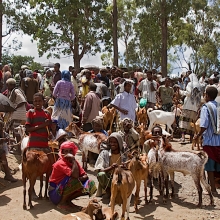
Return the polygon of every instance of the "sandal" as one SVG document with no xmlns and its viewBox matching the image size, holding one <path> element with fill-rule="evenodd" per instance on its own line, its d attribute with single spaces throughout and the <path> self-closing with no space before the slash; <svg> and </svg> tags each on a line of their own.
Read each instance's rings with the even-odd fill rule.
<svg viewBox="0 0 220 220">
<path fill-rule="evenodd" d="M 72 212 L 73 210 L 74 209 L 70 206 L 66 204 L 61 204 L 57 205 L 57 208 L 60 210 L 68 212 Z"/>
<path fill-rule="evenodd" d="M 179 140 L 180 143 L 185 143 L 185 139 L 181 138 Z"/>
</svg>

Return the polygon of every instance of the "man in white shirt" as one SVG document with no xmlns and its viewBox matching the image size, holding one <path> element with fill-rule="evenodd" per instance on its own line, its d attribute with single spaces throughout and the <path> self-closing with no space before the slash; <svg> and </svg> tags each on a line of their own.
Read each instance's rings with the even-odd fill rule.
<svg viewBox="0 0 220 220">
<path fill-rule="evenodd" d="M 132 120 L 133 121 L 135 121 L 135 110 L 137 106 L 135 98 L 136 97 L 132 94 L 130 92 L 132 88 L 132 82 L 130 81 L 125 81 L 124 84 L 124 92 L 118 94 L 112 102 L 107 106 L 108 108 L 115 107 L 120 113 L 120 119 L 128 118 Z"/>
<path fill-rule="evenodd" d="M 139 85 L 138 86 L 138 92 L 141 93 L 143 98 L 147 99 L 147 103 L 146 108 L 154 108 L 156 103 L 156 95 L 157 85 L 156 81 L 153 80 L 152 75 L 152 71 L 149 70 L 145 73 L 147 74 L 147 78 L 141 81 Z"/>
</svg>

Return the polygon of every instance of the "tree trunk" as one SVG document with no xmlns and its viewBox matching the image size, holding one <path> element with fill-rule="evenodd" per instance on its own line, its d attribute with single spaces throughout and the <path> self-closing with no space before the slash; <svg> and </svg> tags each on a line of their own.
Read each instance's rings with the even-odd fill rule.
<svg viewBox="0 0 220 220">
<path fill-rule="evenodd" d="M 162 37 L 162 42 L 161 59 L 161 68 L 163 77 L 167 76 L 167 40 L 168 36 L 167 29 L 167 20 L 168 22 L 166 11 L 166 0 L 164 0 L 162 1 L 161 10 L 161 21 Z"/>
<path fill-rule="evenodd" d="M 2 62 L 2 15 L 3 17 L 2 12 L 2 0 L 0 0 L 0 62 Z"/>
<path fill-rule="evenodd" d="M 78 74 L 80 70 L 80 62 L 81 58 L 80 60 L 79 49 L 79 38 L 77 33 L 75 33 L 74 36 L 74 45 L 73 52 L 74 66 L 75 70 L 76 68 L 76 70 Z"/>
<path fill-rule="evenodd" d="M 113 15 L 112 13 L 113 19 L 113 46 L 114 55 L 113 64 L 114 66 L 118 66 L 118 42 L 117 27 L 118 15 L 117 4 L 117 0 L 113 0 Z"/>
</svg>

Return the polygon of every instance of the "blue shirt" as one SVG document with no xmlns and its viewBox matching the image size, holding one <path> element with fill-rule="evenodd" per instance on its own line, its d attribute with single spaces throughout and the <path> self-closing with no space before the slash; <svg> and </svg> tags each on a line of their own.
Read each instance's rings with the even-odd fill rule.
<svg viewBox="0 0 220 220">
<path fill-rule="evenodd" d="M 203 134 L 203 146 L 207 146 L 205 145 L 212 146 L 220 146 L 220 135 L 214 133 L 214 132 L 211 121 L 210 115 L 208 109 L 208 107 L 204 104 L 202 107 L 200 117 L 200 127 L 202 127 L 206 128 L 206 129 Z M 211 105 L 214 113 L 215 118 L 217 118 L 217 102 L 215 101 L 209 101 L 208 103 Z"/>
</svg>

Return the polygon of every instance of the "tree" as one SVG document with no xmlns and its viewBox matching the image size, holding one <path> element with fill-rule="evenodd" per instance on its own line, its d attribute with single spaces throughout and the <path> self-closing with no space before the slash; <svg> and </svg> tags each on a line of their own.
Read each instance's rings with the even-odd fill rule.
<svg viewBox="0 0 220 220">
<path fill-rule="evenodd" d="M 28 1 L 31 9 L 25 14 L 21 11 L 20 13 L 22 18 L 28 19 L 29 29 L 26 26 L 20 27 L 23 32 L 33 36 L 33 39 L 38 41 L 38 51 L 40 56 L 48 52 L 47 57 L 54 57 L 59 58 L 62 56 L 72 56 L 74 61 L 75 68 L 79 70 L 80 66 L 80 62 L 84 55 L 87 54 L 95 55 L 97 52 L 101 51 L 100 44 L 109 39 L 110 30 L 106 28 L 106 25 L 110 23 L 109 15 L 106 11 L 107 4 L 107 0 L 102 0 L 94 1 L 86 0 L 82 1 L 78 0 L 71 0 L 67 1 L 59 0 L 48 0 L 44 1 L 31 0 L 33 1 Z M 25 5 L 28 2 L 23 1 Z M 18 2 L 21 4 L 22 0 Z"/>
<path fill-rule="evenodd" d="M 191 9 L 185 18 L 179 26 L 176 31 L 176 42 L 177 46 L 175 48 L 177 54 L 181 52 L 181 58 L 188 62 L 192 64 L 193 71 L 197 74 L 199 74 L 203 71 L 209 71 L 213 69 L 218 69 L 219 65 L 218 57 L 220 46 L 219 42 L 220 38 L 219 23 L 220 19 L 220 10 L 216 0 L 215 4 L 211 4 L 204 0 L 201 0 L 196 2 L 192 5 Z M 189 58 L 186 58 L 186 52 L 188 53 L 190 50 L 190 54 Z"/>
<path fill-rule="evenodd" d="M 159 32 L 161 37 L 160 39 L 161 45 L 161 67 L 163 76 L 167 76 L 167 57 L 168 53 L 167 52 L 169 48 L 172 44 L 169 31 L 169 26 L 175 26 L 175 24 L 178 20 L 186 15 L 191 5 L 191 1 L 187 0 L 168 0 L 170 1 L 162 0 L 149 0 L 139 1 L 137 0 L 138 4 L 142 7 L 142 16 L 147 15 L 145 16 L 151 15 L 155 20 L 156 21 L 155 25 L 161 28 Z M 143 8 L 144 5 L 144 10 Z M 144 24 L 147 25 L 149 24 Z"/>
</svg>

